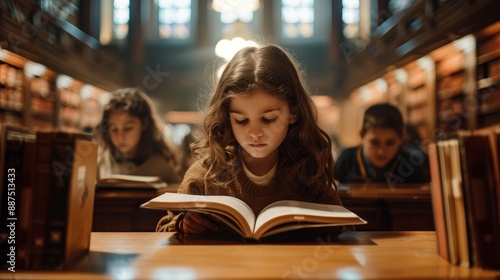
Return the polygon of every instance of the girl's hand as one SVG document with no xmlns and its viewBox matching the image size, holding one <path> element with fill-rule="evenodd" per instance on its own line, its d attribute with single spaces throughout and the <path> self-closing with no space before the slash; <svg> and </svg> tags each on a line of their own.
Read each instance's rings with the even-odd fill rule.
<svg viewBox="0 0 500 280">
<path fill-rule="evenodd" d="M 216 223 L 201 214 L 192 212 L 187 212 L 184 217 L 181 226 L 182 232 L 189 234 L 204 234 L 216 232 L 218 231 L 218 227 Z"/>
</svg>

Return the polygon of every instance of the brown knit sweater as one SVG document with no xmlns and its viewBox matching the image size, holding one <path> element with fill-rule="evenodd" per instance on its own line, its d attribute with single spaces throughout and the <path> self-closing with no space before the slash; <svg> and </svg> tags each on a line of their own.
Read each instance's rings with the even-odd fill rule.
<svg viewBox="0 0 500 280">
<path fill-rule="evenodd" d="M 273 202 L 281 200 L 294 200 L 319 203 L 342 205 L 335 189 L 333 188 L 325 191 L 319 195 L 312 195 L 303 193 L 299 193 L 292 188 L 278 185 L 274 179 L 264 185 L 259 185 L 252 182 L 245 174 L 242 169 L 237 175 L 236 180 L 222 187 L 212 187 L 205 190 L 203 178 L 208 170 L 198 161 L 192 165 L 185 175 L 178 192 L 182 193 L 204 195 L 223 195 L 232 196 L 240 199 L 249 205 L 256 215 L 265 207 Z M 169 211 L 158 223 L 155 231 L 178 231 L 175 227 L 176 221 L 179 216 Z"/>
</svg>

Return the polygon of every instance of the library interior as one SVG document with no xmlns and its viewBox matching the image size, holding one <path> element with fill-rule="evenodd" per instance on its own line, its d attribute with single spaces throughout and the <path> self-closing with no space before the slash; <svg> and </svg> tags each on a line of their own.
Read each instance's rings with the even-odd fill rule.
<svg viewBox="0 0 500 280">
<path fill-rule="evenodd" d="M 0 6 L 0 203 L 1 218 L 0 279 L 246 279 L 305 278 L 313 279 L 500 278 L 500 3 L 495 0 L 75 0 L 2 0 Z M 250 240 L 230 234 L 206 235 L 188 234 L 185 227 L 204 210 L 200 208 L 150 209 L 143 204 L 162 195 L 199 188 L 185 178 L 204 166 L 206 175 L 198 181 L 222 183 L 225 175 L 245 174 L 255 187 L 275 182 L 309 183 L 295 180 L 304 176 L 327 178 L 343 206 L 367 223 L 360 223 L 339 233 L 327 226 L 297 222 L 306 228 L 280 233 L 258 240 Z M 284 83 L 271 88 L 272 76 L 266 81 L 248 81 L 244 88 L 230 80 L 242 49 L 257 48 L 250 56 L 257 62 L 260 48 L 278 46 L 296 65 L 300 87 L 308 96 L 321 141 L 284 140 L 282 146 L 289 142 L 322 146 L 324 142 L 330 144 L 325 162 L 307 145 L 299 150 L 273 148 L 271 157 L 303 153 L 302 158 L 314 156 L 331 174 L 326 176 L 319 171 L 295 167 L 291 156 L 258 175 L 244 158 L 265 144 L 240 145 L 242 130 L 273 131 L 273 120 L 280 119 L 281 109 L 251 102 L 259 94 L 281 101 L 290 111 L 288 134 L 298 139 L 315 137 L 295 129 L 306 129 L 301 100 L 280 94 L 297 89 Z M 162 220 L 173 217 L 174 230 L 160 231 Z M 226 184 L 246 187 L 236 175 Z M 241 198 L 251 191 L 239 190 L 229 195 Z M 248 102 L 248 108 L 238 107 L 236 100 Z M 392 108 L 398 113 L 382 120 Z M 280 173 L 283 166 L 294 172 Z M 147 151 L 139 152 L 141 144 Z"/>
</svg>

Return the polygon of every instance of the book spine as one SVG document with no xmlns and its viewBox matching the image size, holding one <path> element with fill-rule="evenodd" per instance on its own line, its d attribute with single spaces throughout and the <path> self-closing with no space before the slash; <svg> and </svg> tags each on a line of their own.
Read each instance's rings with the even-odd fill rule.
<svg viewBox="0 0 500 280">
<path fill-rule="evenodd" d="M 464 267 L 468 267 L 471 265 L 470 258 L 470 252 L 468 239 L 466 218 L 464 197 L 463 196 L 463 182 L 461 172 L 461 165 L 459 148 L 457 139 L 449 139 L 449 146 L 451 169 L 450 167 L 451 181 L 450 186 L 453 200 L 453 204 L 455 208 L 455 214 L 457 234 L 459 261 L 460 266 Z"/>
<path fill-rule="evenodd" d="M 2 269 L 5 265 L 10 268 L 16 265 L 16 236 L 15 234 L 18 222 L 18 209 L 16 205 L 20 196 L 20 192 L 17 187 L 18 187 L 20 179 L 22 166 L 22 156 L 24 141 L 20 139 L 13 140 L 5 140 L 5 155 L 3 169 L 2 187 L 0 216 L 2 223 L 0 230 L 0 257 Z"/>
<path fill-rule="evenodd" d="M 465 157 L 466 163 L 463 167 L 463 171 L 466 175 L 467 181 L 465 185 L 465 190 L 467 199 L 468 217 L 468 228 L 471 234 L 471 238 L 472 258 L 475 262 L 475 266 L 483 268 L 500 268 L 500 251 L 498 248 L 500 237 L 498 230 L 498 221 L 494 221 L 498 218 L 495 214 L 498 206 L 491 191 L 493 187 L 491 160 L 488 159 L 491 156 L 487 138 L 483 136 L 475 135 L 462 136 L 462 143 L 464 147 L 461 154 Z"/>
<path fill-rule="evenodd" d="M 446 141 L 440 141 L 437 143 L 438 147 L 438 154 L 440 169 L 441 182 L 443 198 L 443 207 L 445 215 L 445 221 L 447 237 L 449 259 L 450 263 L 454 265 L 458 265 L 459 261 L 458 250 L 457 233 L 456 226 L 456 218 L 454 208 L 452 202 L 454 201 L 449 198 L 451 197 L 450 186 L 451 179 L 449 173 L 449 165 L 450 161 L 449 156 L 448 142 Z"/>
<path fill-rule="evenodd" d="M 498 229 L 500 232 L 500 127 L 495 130 L 491 130 L 488 136 L 490 141 L 490 145 L 492 153 L 492 163 L 494 179 L 494 190 L 496 194 L 497 212 L 496 211 L 498 225 Z M 497 239 L 500 239 L 499 235 Z"/>
<path fill-rule="evenodd" d="M 443 192 L 441 184 L 440 170 L 437 145 L 436 143 L 430 143 L 428 146 L 428 152 L 430 169 L 431 181 L 431 196 L 434 216 L 434 220 L 437 238 L 438 248 L 438 253 L 444 260 L 450 261 L 449 251 L 447 239 L 446 224 L 445 219 L 447 218 L 445 215 L 443 203 Z"/>
<path fill-rule="evenodd" d="M 48 210 L 52 180 L 52 176 L 53 148 L 54 145 L 52 132 L 37 132 L 37 142 L 36 146 L 37 148 L 35 168 L 35 179 L 33 183 L 33 211 L 31 228 L 32 229 L 30 241 L 31 245 L 31 254 L 30 269 L 44 269 L 44 254 L 46 246 L 47 224 Z"/>
<path fill-rule="evenodd" d="M 30 246 L 28 246 L 29 242 L 29 235 L 31 223 L 32 209 L 33 198 L 32 189 L 32 181 L 34 177 L 34 164 L 36 160 L 36 142 L 32 141 L 27 141 L 24 145 L 22 176 L 20 182 L 21 199 L 18 207 L 19 211 L 18 228 L 16 235 L 17 245 L 17 252 L 16 256 L 17 262 L 17 267 L 20 269 L 25 269 L 29 267 L 30 256 L 31 252 L 29 250 Z"/>
<path fill-rule="evenodd" d="M 64 268 L 65 258 L 68 208 L 68 195 L 70 186 L 73 160 L 74 146 L 74 139 L 75 135 L 71 133 L 55 132 L 54 155 L 53 161 L 51 165 L 52 169 L 52 182 L 51 186 L 48 213 L 47 231 L 48 231 L 46 250 L 45 254 L 46 268 L 53 270 L 59 270 Z"/>
</svg>

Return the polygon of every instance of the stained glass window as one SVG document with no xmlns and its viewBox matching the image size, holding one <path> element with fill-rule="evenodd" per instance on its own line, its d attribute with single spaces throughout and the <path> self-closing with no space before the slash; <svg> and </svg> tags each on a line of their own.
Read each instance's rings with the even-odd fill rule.
<svg viewBox="0 0 500 280">
<path fill-rule="evenodd" d="M 130 0 L 113 0 L 113 30 L 114 38 L 120 40 L 125 39 L 128 35 L 130 15 Z"/>
<path fill-rule="evenodd" d="M 353 39 L 359 36 L 360 24 L 360 5 L 359 0 L 342 0 L 342 6 L 343 6 L 342 10 L 343 32 L 345 38 L 349 39 Z"/>
<path fill-rule="evenodd" d="M 282 32 L 285 37 L 290 38 L 311 38 L 314 34 L 314 22 L 315 18 L 314 11 L 314 0 L 282 0 L 281 12 L 282 16 Z"/>
<path fill-rule="evenodd" d="M 191 31 L 191 20 L 192 15 L 191 0 L 158 0 L 159 8 L 159 37 L 163 39 L 185 39 L 189 38 Z"/>
</svg>

